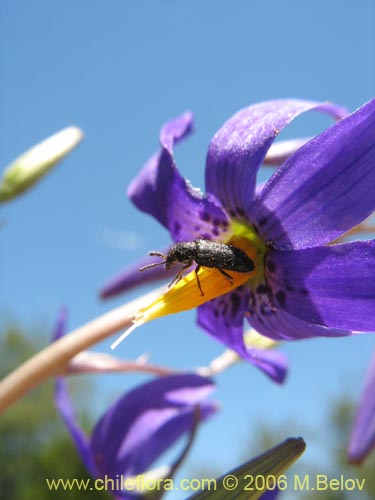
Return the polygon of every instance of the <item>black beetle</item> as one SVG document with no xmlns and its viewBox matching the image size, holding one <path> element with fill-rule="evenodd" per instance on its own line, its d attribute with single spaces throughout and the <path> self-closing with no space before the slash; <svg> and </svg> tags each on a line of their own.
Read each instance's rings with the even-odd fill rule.
<svg viewBox="0 0 375 500">
<path fill-rule="evenodd" d="M 204 295 L 198 275 L 199 269 L 202 267 L 215 268 L 227 279 L 232 283 L 233 279 L 226 271 L 233 271 L 241 273 L 248 273 L 254 270 L 254 262 L 240 249 L 231 245 L 226 244 L 203 239 L 197 239 L 193 241 L 175 243 L 168 251 L 166 255 L 160 252 L 155 251 L 149 252 L 149 256 L 158 256 L 164 259 L 162 262 L 149 264 L 139 269 L 142 271 L 163 264 L 168 271 L 175 263 L 182 263 L 183 265 L 173 281 L 168 285 L 170 286 L 174 283 L 178 283 L 182 277 L 183 272 L 193 264 L 194 260 L 197 265 L 195 271 L 198 287 L 202 296 Z"/>
</svg>

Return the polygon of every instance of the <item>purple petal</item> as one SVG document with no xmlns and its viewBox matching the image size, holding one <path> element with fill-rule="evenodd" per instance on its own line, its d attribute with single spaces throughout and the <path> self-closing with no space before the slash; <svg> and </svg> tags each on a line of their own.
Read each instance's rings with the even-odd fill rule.
<svg viewBox="0 0 375 500">
<path fill-rule="evenodd" d="M 107 281 L 100 290 L 100 297 L 106 299 L 123 293 L 139 286 L 152 283 L 157 281 L 168 280 L 176 275 L 176 269 L 166 270 L 164 266 L 157 266 L 140 272 L 140 268 L 153 263 L 159 263 L 162 259 L 159 257 L 155 257 L 147 256 L 130 265 L 121 272 Z M 162 254 L 167 251 L 162 250 Z"/>
<path fill-rule="evenodd" d="M 247 287 L 240 287 L 230 293 L 221 296 L 202 305 L 198 309 L 198 316 L 197 321 L 200 326 L 212 336 L 234 351 L 240 356 L 259 368 L 267 375 L 275 381 L 279 383 L 283 382 L 285 378 L 287 370 L 287 363 L 285 358 L 280 352 L 247 348 L 244 342 L 243 319 L 248 305 L 249 291 Z"/>
<path fill-rule="evenodd" d="M 97 466 L 102 474 L 108 474 L 112 477 L 117 474 L 134 475 L 145 472 L 150 465 L 170 446 L 185 433 L 193 431 L 195 419 L 196 405 L 200 404 L 200 419 L 204 420 L 215 412 L 216 408 L 213 403 L 202 403 L 202 401 L 214 388 L 213 383 L 206 378 L 191 374 L 184 374 L 165 377 L 143 384 L 125 395 L 113 405 L 95 427 L 92 437 L 92 446 L 96 459 Z"/>
<path fill-rule="evenodd" d="M 172 238 L 176 241 L 188 241 L 200 237 L 210 238 L 219 236 L 226 232 L 229 222 L 228 216 L 214 197 L 210 195 L 204 195 L 199 191 L 192 188 L 186 179 L 181 176 L 176 167 L 173 157 L 173 146 L 175 142 L 183 138 L 192 130 L 192 113 L 186 113 L 178 118 L 167 123 L 161 130 L 160 137 L 162 148 L 161 152 L 154 154 L 128 189 L 128 196 L 139 209 L 153 216 L 171 232 Z"/>
<path fill-rule="evenodd" d="M 325 104 L 309 101 L 288 99 L 262 102 L 241 110 L 228 120 L 212 139 L 208 152 L 206 166 L 206 191 L 215 195 L 221 202 L 230 215 L 251 220 L 250 208 L 254 198 L 256 178 L 258 170 L 261 165 L 270 146 L 281 130 L 300 114 L 306 111 L 315 109 L 339 118 L 347 113 L 344 109 L 327 103 Z"/>
<path fill-rule="evenodd" d="M 78 452 L 85 467 L 92 476 L 97 477 L 98 475 L 97 469 L 94 462 L 88 438 L 84 431 L 77 424 L 72 402 L 68 392 L 67 381 L 63 378 L 59 376 L 56 380 L 55 392 L 54 397 L 55 404 L 74 442 Z"/>
<path fill-rule="evenodd" d="M 261 191 L 262 191 L 266 184 L 266 182 L 258 182 L 256 185 L 255 190 L 255 194 L 258 195 L 259 195 Z"/>
<path fill-rule="evenodd" d="M 348 452 L 348 458 L 351 463 L 361 463 L 375 446 L 375 353 L 374 353 L 366 380 L 364 391 L 361 398 L 350 440 Z"/>
<path fill-rule="evenodd" d="M 324 244 L 334 240 L 358 224 L 373 212 L 375 205 L 374 187 L 375 181 L 375 99 L 349 116 L 343 119 L 309 142 L 288 159 L 272 177 L 255 202 L 253 208 L 253 218 L 263 239 L 273 247 L 282 249 L 303 248 Z"/>
<path fill-rule="evenodd" d="M 375 331 L 375 240 L 366 242 L 354 242 L 337 245 L 285 252 L 273 250 L 268 253 L 266 268 L 268 282 L 272 289 L 274 301 L 278 308 L 303 320 L 332 328 L 357 331 Z"/>
<path fill-rule="evenodd" d="M 67 317 L 67 311 L 65 308 L 61 308 L 55 326 L 52 337 L 52 341 L 55 341 L 59 339 L 64 335 L 66 327 Z"/>
<path fill-rule="evenodd" d="M 299 340 L 308 338 L 323 337 L 328 337 L 332 338 L 351 335 L 352 331 L 333 329 L 311 323 L 298 318 L 278 309 L 274 307 L 267 312 L 263 307 L 254 311 L 248 318 L 249 324 L 261 334 L 278 341 L 289 340 Z"/>
<path fill-rule="evenodd" d="M 250 362 L 261 370 L 273 380 L 278 383 L 283 383 L 287 375 L 289 364 L 288 366 L 288 361 L 284 354 L 279 351 L 275 350 L 247 348 L 248 357 Z"/>
</svg>

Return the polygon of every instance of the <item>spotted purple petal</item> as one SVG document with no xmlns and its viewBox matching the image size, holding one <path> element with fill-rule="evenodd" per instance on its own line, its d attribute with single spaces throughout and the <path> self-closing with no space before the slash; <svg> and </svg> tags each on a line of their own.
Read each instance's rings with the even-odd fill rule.
<svg viewBox="0 0 375 500">
<path fill-rule="evenodd" d="M 214 389 L 213 383 L 207 379 L 194 374 L 184 374 L 160 378 L 139 386 L 125 395 L 112 406 L 97 424 L 93 432 L 91 444 L 93 453 L 96 458 L 96 464 L 101 474 L 122 474 L 126 476 L 136 475 L 143 472 L 169 447 L 183 434 L 191 432 L 194 428 L 196 405 L 200 406 L 200 420 L 204 420 L 213 414 L 216 410 L 216 406 L 212 403 L 204 403 L 203 399 Z"/>
<path fill-rule="evenodd" d="M 339 118 L 348 113 L 344 109 L 332 104 L 290 99 L 263 102 L 253 105 L 238 112 L 224 124 L 214 136 L 209 147 L 206 164 L 206 192 L 216 195 L 230 215 L 252 222 L 250 208 L 254 200 L 256 179 L 258 171 L 270 146 L 281 130 L 300 114 L 309 110 L 318 110 Z"/>
<path fill-rule="evenodd" d="M 351 463 L 361 463 L 375 446 L 375 353 L 374 353 L 366 379 L 365 386 L 355 420 L 350 439 L 348 453 L 348 457 Z"/>
<path fill-rule="evenodd" d="M 269 251 L 266 268 L 266 274 L 275 302 L 278 308 L 302 320 L 332 328 L 357 331 L 375 331 L 375 240 L 353 242 L 344 244 L 281 252 L 274 250 Z"/>
<path fill-rule="evenodd" d="M 374 187 L 375 181 L 375 99 L 347 117 L 343 119 L 303 146 L 278 169 L 262 191 L 252 207 L 252 219 L 256 224 L 263 239 L 273 248 L 288 249 L 293 248 L 297 249 L 320 245 L 334 240 L 361 222 L 374 211 L 375 205 Z"/>
<path fill-rule="evenodd" d="M 190 112 L 185 114 L 165 124 L 160 133 L 161 151 L 153 155 L 136 178 L 129 187 L 128 196 L 139 209 L 153 216 L 170 231 L 172 238 L 176 241 L 187 241 L 201 237 L 209 239 L 218 237 L 226 232 L 229 222 L 228 216 L 217 201 L 212 195 L 204 195 L 198 190 L 192 188 L 186 179 L 181 176 L 176 167 L 173 157 L 173 146 L 175 142 L 185 137 L 192 130 L 192 116 Z"/>
<path fill-rule="evenodd" d="M 240 287 L 230 293 L 221 296 L 202 305 L 198 309 L 198 324 L 212 336 L 234 351 L 240 356 L 259 368 L 267 375 L 276 382 L 281 383 L 284 381 L 287 371 L 287 362 L 282 353 L 275 351 L 262 350 L 251 348 L 247 348 L 244 342 L 243 318 L 248 305 L 249 290 L 245 287 Z"/>
</svg>

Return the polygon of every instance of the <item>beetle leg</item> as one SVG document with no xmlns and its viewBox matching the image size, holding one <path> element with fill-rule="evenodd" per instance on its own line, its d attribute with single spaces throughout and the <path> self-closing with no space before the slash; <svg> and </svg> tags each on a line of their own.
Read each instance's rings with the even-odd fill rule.
<svg viewBox="0 0 375 500">
<path fill-rule="evenodd" d="M 204 295 L 199 278 L 198 273 L 201 267 L 200 265 L 197 265 L 195 269 L 195 273 L 198 286 L 199 290 L 200 290 L 201 296 L 205 296 Z"/>
<path fill-rule="evenodd" d="M 182 267 L 176 276 L 168 286 L 169 289 L 173 284 L 176 284 L 181 280 L 183 272 L 191 266 L 191 262 L 188 262 Z"/>
<path fill-rule="evenodd" d="M 227 273 L 223 270 L 222 269 L 218 269 L 218 270 L 231 284 L 232 286 L 233 284 L 233 277 Z"/>
</svg>

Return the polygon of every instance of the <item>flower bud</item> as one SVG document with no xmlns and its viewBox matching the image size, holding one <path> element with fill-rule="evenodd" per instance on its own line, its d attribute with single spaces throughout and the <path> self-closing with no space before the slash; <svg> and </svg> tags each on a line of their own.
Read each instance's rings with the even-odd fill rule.
<svg viewBox="0 0 375 500">
<path fill-rule="evenodd" d="M 0 203 L 9 201 L 20 195 L 31 187 L 37 182 L 46 174 L 82 140 L 83 134 L 79 127 L 72 126 L 64 129 L 38 144 L 30 149 L 11 163 L 4 172 L 0 184 Z"/>
</svg>

